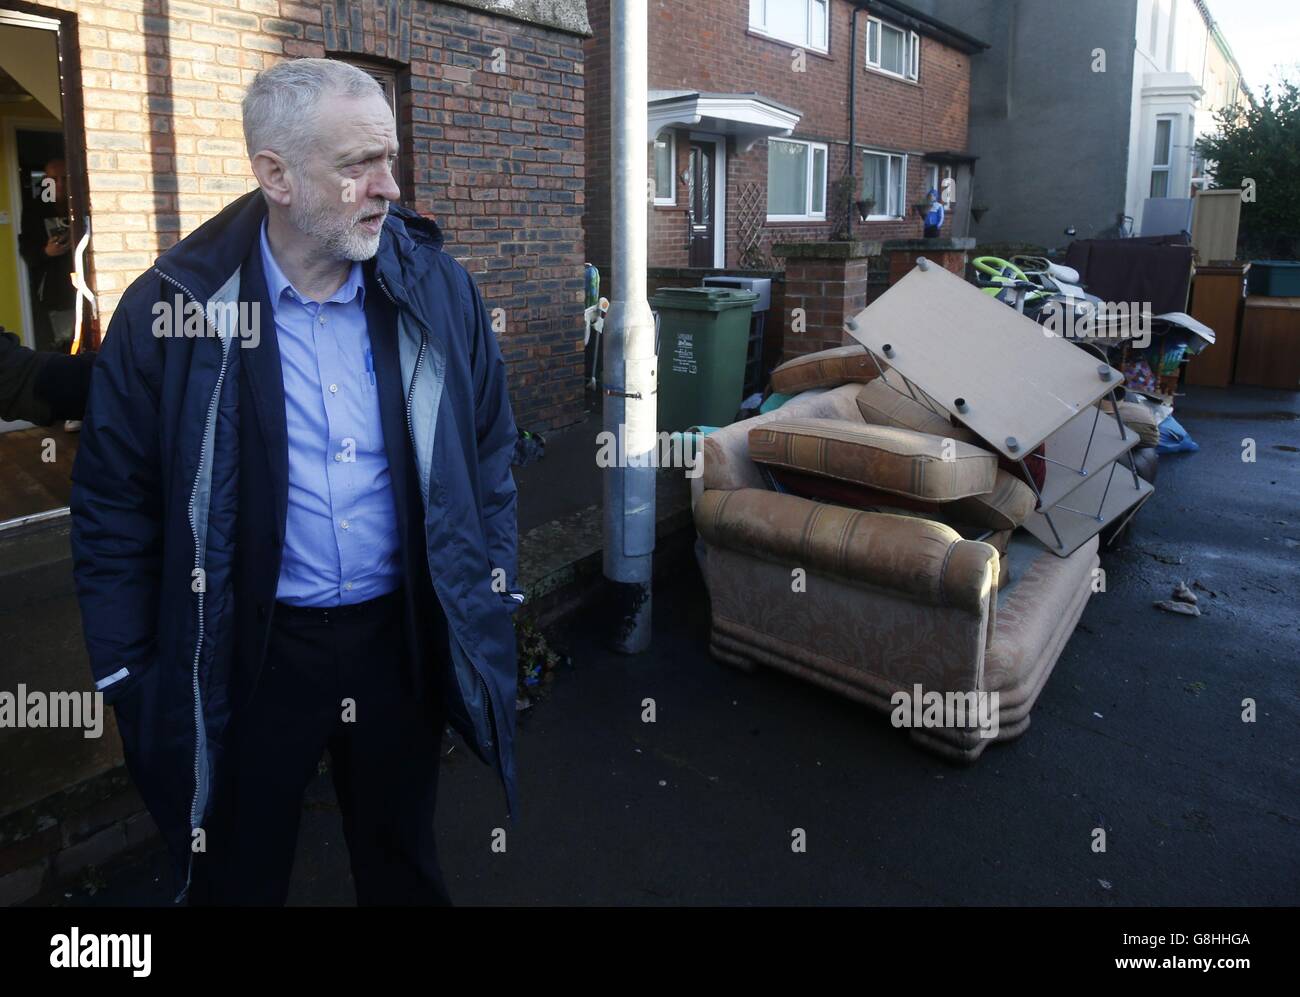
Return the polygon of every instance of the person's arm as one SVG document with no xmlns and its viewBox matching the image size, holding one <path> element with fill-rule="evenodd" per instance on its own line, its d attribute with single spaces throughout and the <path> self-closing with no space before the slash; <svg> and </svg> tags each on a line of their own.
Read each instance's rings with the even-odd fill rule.
<svg viewBox="0 0 1300 997">
<path fill-rule="evenodd" d="M 128 692 L 157 658 L 157 615 L 161 582 L 163 538 L 161 468 L 158 421 L 161 348 L 146 332 L 134 341 L 126 298 L 115 312 L 94 367 L 72 478 L 70 506 L 73 564 L 87 650 L 96 687 L 110 704 Z"/>
<path fill-rule="evenodd" d="M 43 366 L 51 354 L 42 354 L 23 346 L 16 334 L 0 329 L 0 418 L 6 421 L 23 420 L 44 426 L 55 420 L 49 405 L 37 395 L 37 378 Z"/>
<path fill-rule="evenodd" d="M 83 416 L 96 354 L 82 353 L 71 355 L 47 351 L 34 351 L 24 346 L 16 335 L 0 328 L 0 420 L 24 420 L 39 425 L 46 425 L 65 420 L 80 420 Z"/>
<path fill-rule="evenodd" d="M 22 257 L 32 271 L 45 268 L 48 258 L 43 251 L 48 239 L 42 218 L 32 203 L 28 202 L 24 207 L 21 216 L 21 231 L 19 237 L 19 250 Z"/>
<path fill-rule="evenodd" d="M 83 352 L 71 355 L 60 353 L 43 354 L 46 360 L 37 373 L 35 390 L 37 397 L 47 404 L 52 414 L 52 421 L 83 419 L 93 370 L 97 354 L 92 352 Z"/>
<path fill-rule="evenodd" d="M 480 492 L 490 560 L 493 568 L 504 571 L 504 584 L 493 585 L 512 614 L 522 604 L 525 594 L 520 587 L 517 575 L 517 491 L 511 469 L 518 433 L 509 401 L 506 368 L 484 301 L 472 277 L 465 273 L 463 293 L 468 296 L 466 312 L 472 337 L 471 367 L 475 394 L 475 423 L 478 446 Z"/>
</svg>

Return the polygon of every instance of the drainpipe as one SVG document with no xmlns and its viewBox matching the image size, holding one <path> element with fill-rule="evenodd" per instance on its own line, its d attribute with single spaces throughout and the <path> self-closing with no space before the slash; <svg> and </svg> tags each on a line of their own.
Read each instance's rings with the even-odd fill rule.
<svg viewBox="0 0 1300 997">
<path fill-rule="evenodd" d="M 602 440 L 613 441 L 618 460 L 604 470 L 603 570 L 611 591 L 614 622 L 613 648 L 631 654 L 645 650 L 650 644 L 652 559 L 655 539 L 656 367 L 654 321 L 646 297 L 647 253 L 647 91 L 648 85 L 647 0 L 623 0 L 611 4 L 612 267 L 615 285 L 606 323 Z"/>
<path fill-rule="evenodd" d="M 856 151 L 855 146 L 856 124 L 856 88 L 857 70 L 856 43 L 858 32 L 858 17 L 864 8 L 855 4 L 851 17 L 850 44 L 848 142 L 848 175 L 856 178 Z M 851 240 L 853 236 L 856 212 L 856 196 L 850 203 L 848 211 L 848 225 L 847 230 Z M 853 194 L 858 193 L 855 184 Z"/>
</svg>

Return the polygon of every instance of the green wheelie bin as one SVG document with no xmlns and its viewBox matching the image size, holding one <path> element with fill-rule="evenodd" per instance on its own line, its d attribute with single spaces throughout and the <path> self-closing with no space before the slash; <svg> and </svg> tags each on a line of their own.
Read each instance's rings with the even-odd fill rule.
<svg viewBox="0 0 1300 997">
<path fill-rule="evenodd" d="M 657 429 L 675 433 L 697 425 L 724 426 L 731 423 L 742 400 L 752 306 L 759 296 L 753 292 L 717 287 L 661 288 L 649 302 L 658 315 Z"/>
</svg>

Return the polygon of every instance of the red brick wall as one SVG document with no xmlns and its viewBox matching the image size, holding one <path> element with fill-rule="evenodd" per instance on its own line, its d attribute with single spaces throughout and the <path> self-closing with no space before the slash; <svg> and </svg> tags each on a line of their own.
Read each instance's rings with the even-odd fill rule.
<svg viewBox="0 0 1300 997">
<path fill-rule="evenodd" d="M 784 339 L 782 361 L 806 354 L 844 345 L 847 340 L 843 324 L 867 306 L 867 258 L 850 259 L 791 259 L 787 261 L 783 322 L 787 330 Z M 803 329 L 797 332 L 793 319 L 793 309 L 803 308 Z"/>
<path fill-rule="evenodd" d="M 803 72 L 794 72 L 790 45 L 748 32 L 749 0 L 719 0 L 708 4 L 687 0 L 659 0 L 650 6 L 649 42 L 650 88 L 756 93 L 802 112 L 792 137 L 829 143 L 828 200 L 830 183 L 847 172 L 851 3 L 832 0 L 829 55 L 806 52 Z M 906 199 L 909 205 L 923 198 L 925 165 L 920 153 L 967 148 L 970 56 L 923 36 L 918 84 L 865 69 L 866 17 L 858 17 L 856 142 L 859 147 L 909 154 Z M 588 9 L 594 35 L 585 45 L 593 98 L 587 130 L 589 211 L 584 219 L 588 258 L 601 266 L 609 261 L 609 22 L 609 0 L 589 0 Z M 766 192 L 767 144 L 759 141 L 748 153 L 737 153 L 734 141 L 728 143 L 727 205 L 727 266 L 737 266 L 737 206 L 741 185 L 754 180 Z M 678 206 L 651 208 L 649 265 L 677 266 L 686 264 L 684 188 L 678 180 Z M 820 223 L 764 223 L 764 248 L 775 242 L 828 239 L 834 224 L 832 220 Z M 921 237 L 922 223 L 914 214 L 904 220 L 855 223 L 854 237 L 872 240 Z M 685 131 L 678 140 L 678 173 L 685 167 Z M 860 160 L 853 171 L 861 178 Z"/>
<path fill-rule="evenodd" d="M 511 398 L 519 425 L 544 430 L 582 418 L 582 213 L 584 209 L 584 77 L 581 39 L 570 34 L 427 0 L 337 0 L 321 4 L 268 0 L 62 0 L 44 5 L 77 13 L 84 89 L 86 148 L 95 280 L 104 327 L 124 288 L 164 250 L 254 185 L 244 148 L 239 103 L 255 72 L 286 58 L 323 55 L 370 59 L 397 70 L 405 202 L 441 224 L 451 251 L 475 274 L 490 308 L 505 308 L 506 326 L 500 342 L 510 368 Z M 505 51 L 506 72 L 492 70 L 493 49 Z"/>
</svg>

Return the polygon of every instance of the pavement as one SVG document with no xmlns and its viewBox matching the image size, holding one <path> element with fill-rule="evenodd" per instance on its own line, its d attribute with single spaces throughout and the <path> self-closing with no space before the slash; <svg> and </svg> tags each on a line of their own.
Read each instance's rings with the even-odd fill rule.
<svg viewBox="0 0 1300 997">
<path fill-rule="evenodd" d="M 1300 682 L 1300 396 L 1282 391 L 1191 389 L 1176 415 L 1202 447 L 1198 454 L 1161 457 L 1157 489 L 1121 545 L 1103 554 L 1107 591 L 1094 595 L 1035 708 L 1031 727 L 1019 740 L 993 746 L 972 766 L 953 765 L 916 749 L 883 715 L 768 669 L 745 674 L 715 662 L 707 653 L 708 601 L 698 570 L 689 560 L 655 586 L 653 647 L 639 656 L 620 656 L 605 645 L 606 618 L 596 609 L 570 616 L 552 638 L 570 656 L 545 699 L 520 716 L 518 747 L 522 812 L 509 826 L 496 777 L 454 741 L 446 741 L 437 823 L 441 859 L 452 897 L 459 905 L 748 904 L 981 905 L 1294 905 L 1300 901 Z M 354 900 L 339 817 L 327 774 L 319 776 L 306 798 L 290 905 L 351 904 Z M 41 901 L 69 905 L 166 904 L 170 898 L 161 849 L 155 844 L 99 871 L 95 881 Z M 1180 580 L 1200 582 L 1201 618 L 1166 614 L 1152 607 Z M 494 828 L 506 828 L 506 851 L 492 849 Z M 645 700 L 655 700 L 656 723 L 642 722 Z M 1247 698 L 1256 704 L 1255 722 L 1242 722 Z M 1245 440 L 1254 440 L 1255 462 L 1242 461 Z M 790 847 L 798 829 L 806 835 L 806 852 Z M 1097 828 L 1105 830 L 1105 851 L 1093 851 Z"/>
</svg>

